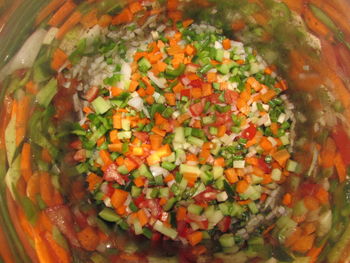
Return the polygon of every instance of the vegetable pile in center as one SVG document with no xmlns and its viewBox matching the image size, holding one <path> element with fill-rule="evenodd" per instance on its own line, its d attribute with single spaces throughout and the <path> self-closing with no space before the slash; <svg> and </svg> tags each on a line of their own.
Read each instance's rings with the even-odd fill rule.
<svg viewBox="0 0 350 263">
<path fill-rule="evenodd" d="M 226 38 L 214 30 L 204 31 L 197 25 L 191 25 L 191 21 L 185 21 L 160 32 L 152 31 L 152 39 L 146 45 L 142 42 L 134 52 L 128 52 L 124 44 L 108 42 L 100 49 L 101 53 L 117 48 L 119 58 L 104 56 L 106 63 L 116 68 L 114 73 L 97 86 L 92 86 L 84 95 L 89 104 L 83 108 L 86 115 L 73 132 L 80 138 L 71 145 L 77 150 L 74 157 L 80 163 L 77 167 L 82 174 L 86 174 L 88 188 L 96 202 L 101 208 L 99 216 L 109 222 L 115 222 L 123 229 L 129 229 L 137 235 L 144 235 L 155 240 L 161 235 L 196 246 L 202 239 L 215 236 L 225 248 L 244 238 L 234 234 L 245 227 L 250 218 L 259 214 L 266 214 L 272 210 L 264 203 L 278 197 L 269 195 L 290 173 L 297 170 L 297 163 L 290 160 L 292 115 L 286 109 L 285 95 L 280 95 L 287 87 L 254 51 L 240 43 Z M 256 226 L 247 233 L 255 232 L 261 226 Z"/>
</svg>

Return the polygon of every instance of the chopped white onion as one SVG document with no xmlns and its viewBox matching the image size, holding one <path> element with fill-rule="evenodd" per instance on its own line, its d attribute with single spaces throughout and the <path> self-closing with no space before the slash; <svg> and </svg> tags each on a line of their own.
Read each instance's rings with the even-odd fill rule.
<svg viewBox="0 0 350 263">
<path fill-rule="evenodd" d="M 166 79 L 164 78 L 158 78 L 152 73 L 154 72 L 148 72 L 147 75 L 150 79 L 152 81 L 160 88 L 162 89 L 166 88 Z"/>
<path fill-rule="evenodd" d="M 159 166 L 150 166 L 150 170 L 153 176 L 155 177 L 161 175 L 165 176 L 169 173 L 168 170 L 165 169 Z"/>
<path fill-rule="evenodd" d="M 128 105 L 136 109 L 137 111 L 141 111 L 144 107 L 142 98 L 138 96 L 139 97 L 135 97 L 129 100 Z"/>
</svg>

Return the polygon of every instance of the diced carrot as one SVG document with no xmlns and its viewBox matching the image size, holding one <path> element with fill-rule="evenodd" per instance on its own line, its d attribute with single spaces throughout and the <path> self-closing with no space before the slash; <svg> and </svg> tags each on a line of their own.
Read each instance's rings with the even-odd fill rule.
<svg viewBox="0 0 350 263">
<path fill-rule="evenodd" d="M 44 162 L 49 163 L 53 162 L 52 161 L 52 157 L 49 151 L 47 150 L 49 149 L 43 148 L 41 152 L 41 158 Z"/>
<path fill-rule="evenodd" d="M 54 205 L 53 200 L 53 198 L 54 188 L 52 184 L 51 177 L 48 172 L 42 172 L 40 175 L 40 193 L 43 200 L 48 207 L 49 205 L 49 207 Z"/>
<path fill-rule="evenodd" d="M 155 122 L 156 125 L 160 125 L 168 122 L 167 119 L 164 118 L 160 113 L 156 112 L 154 116 Z"/>
<path fill-rule="evenodd" d="M 152 148 L 152 150 L 157 150 L 161 146 L 163 139 L 163 137 L 157 134 L 151 134 L 150 136 L 150 140 Z"/>
<path fill-rule="evenodd" d="M 194 154 L 188 153 L 186 156 L 186 160 L 188 161 L 197 162 L 198 160 L 197 156 Z"/>
<path fill-rule="evenodd" d="M 31 147 L 29 143 L 24 143 L 22 148 L 21 157 L 21 161 L 20 166 L 21 174 L 27 183 L 32 174 L 32 160 Z"/>
<path fill-rule="evenodd" d="M 315 195 L 315 196 L 321 204 L 327 204 L 329 201 L 329 195 L 328 191 L 327 191 L 322 187 L 320 187 L 317 191 Z"/>
<path fill-rule="evenodd" d="M 225 166 L 225 159 L 223 157 L 219 157 L 215 159 L 214 162 L 214 166 L 218 166 L 223 167 Z"/>
<path fill-rule="evenodd" d="M 175 178 L 173 174 L 169 174 L 164 178 L 164 182 L 167 183 L 171 181 L 175 180 Z"/>
<path fill-rule="evenodd" d="M 186 55 L 191 56 L 195 53 L 195 47 L 191 45 L 186 45 L 185 50 Z"/>
<path fill-rule="evenodd" d="M 290 248 L 294 251 L 302 253 L 305 253 L 311 249 L 313 245 L 315 239 L 315 235 L 314 234 L 310 234 L 312 235 L 302 236 L 300 237 L 297 242 L 295 242 L 293 246 Z"/>
<path fill-rule="evenodd" d="M 50 219 L 45 212 L 46 211 L 40 211 L 38 217 L 38 221 L 37 225 L 40 230 L 45 231 L 52 232 L 53 228 L 53 225 Z"/>
<path fill-rule="evenodd" d="M 154 126 L 151 131 L 154 132 L 154 133 L 159 135 L 163 137 L 166 135 L 166 132 L 160 129 L 159 127 L 155 126 Z"/>
<path fill-rule="evenodd" d="M 248 188 L 249 184 L 244 180 L 239 180 L 241 181 L 238 181 L 236 189 L 238 193 L 244 193 Z"/>
<path fill-rule="evenodd" d="M 202 89 L 202 96 L 206 97 L 207 96 L 211 95 L 213 93 L 212 86 L 212 85 L 208 83 L 204 83 L 206 84 L 203 84 Z"/>
<path fill-rule="evenodd" d="M 253 201 L 249 199 L 247 200 L 241 200 L 237 202 L 239 205 L 244 206 L 242 205 L 247 205 Z"/>
<path fill-rule="evenodd" d="M 243 19 L 239 19 L 239 20 L 234 21 L 231 25 L 232 30 L 236 32 L 239 31 L 241 31 L 243 28 L 244 30 L 245 24 L 245 23 Z"/>
<path fill-rule="evenodd" d="M 57 258 L 59 258 L 61 263 L 70 263 L 71 261 L 71 256 L 68 250 L 60 246 L 54 238 L 51 232 L 45 232 L 45 238 L 47 241 L 51 249 Z"/>
<path fill-rule="evenodd" d="M 39 262 L 52 263 L 56 262 L 56 261 L 51 254 L 47 245 L 46 244 L 46 243 L 40 235 L 40 234 L 35 231 L 33 231 L 34 237 L 34 244 L 35 250 L 37 257 L 39 260 Z"/>
<path fill-rule="evenodd" d="M 145 183 L 145 178 L 141 176 L 138 177 L 133 180 L 134 184 L 138 187 L 142 187 Z"/>
<path fill-rule="evenodd" d="M 129 8 L 130 12 L 133 14 L 135 14 L 141 11 L 142 9 L 143 11 L 143 8 L 141 4 L 137 1 L 130 3 Z"/>
<path fill-rule="evenodd" d="M 146 225 L 148 223 L 149 219 L 147 215 L 144 211 L 145 210 L 141 209 L 137 212 L 137 216 L 141 225 L 142 226 Z"/>
<path fill-rule="evenodd" d="M 144 151 L 142 147 L 134 147 L 132 151 L 133 155 L 138 156 L 142 156 L 144 155 Z"/>
<path fill-rule="evenodd" d="M 111 24 L 112 18 L 112 16 L 105 14 L 106 15 L 102 15 L 99 20 L 98 22 L 99 26 L 103 28 L 107 27 Z"/>
<path fill-rule="evenodd" d="M 37 94 L 38 90 L 38 88 L 36 84 L 32 81 L 29 81 L 25 86 L 27 92 L 33 94 L 33 95 Z"/>
<path fill-rule="evenodd" d="M 113 162 L 108 151 L 104 150 L 100 150 L 99 154 L 105 166 L 107 166 L 113 163 Z"/>
<path fill-rule="evenodd" d="M 290 206 L 292 202 L 292 195 L 290 193 L 286 193 L 283 197 L 282 203 L 286 206 Z"/>
<path fill-rule="evenodd" d="M 184 21 L 183 22 L 183 27 L 187 28 L 187 27 L 191 25 L 194 21 L 193 19 L 188 19 Z"/>
<path fill-rule="evenodd" d="M 180 206 L 180 208 L 179 206 L 176 213 L 176 217 L 177 221 L 181 221 L 185 220 L 187 213 L 187 209 L 184 207 Z"/>
<path fill-rule="evenodd" d="M 307 222 L 309 223 L 305 223 L 302 225 L 303 231 L 305 235 L 309 235 L 315 232 L 316 231 L 316 227 L 314 222 Z"/>
<path fill-rule="evenodd" d="M 51 2 L 42 9 L 41 10 L 38 14 L 35 21 L 35 25 L 37 25 L 39 24 L 53 12 L 59 8 L 65 1 L 59 0 L 52 0 Z"/>
<path fill-rule="evenodd" d="M 117 129 L 121 129 L 122 127 L 122 123 L 121 125 L 122 119 L 122 114 L 118 112 L 119 113 L 115 113 L 113 116 L 113 128 Z"/>
<path fill-rule="evenodd" d="M 287 161 L 290 157 L 290 156 L 289 152 L 285 149 L 278 151 L 272 154 L 273 159 L 274 159 L 283 167 L 284 167 Z"/>
<path fill-rule="evenodd" d="M 167 203 L 168 199 L 164 197 L 162 197 L 161 199 L 160 197 L 159 204 L 159 205 L 163 206 L 164 205 Z"/>
<path fill-rule="evenodd" d="M 51 64 L 51 68 L 56 71 L 58 71 L 63 65 L 66 61 L 67 61 L 68 57 L 60 48 L 57 48 L 53 54 L 53 56 Z"/>
<path fill-rule="evenodd" d="M 122 215 L 126 214 L 126 208 L 128 208 L 124 205 L 122 205 L 116 209 L 116 211 L 118 215 Z"/>
<path fill-rule="evenodd" d="M 20 144 L 23 140 L 26 134 L 27 125 L 28 121 L 28 115 L 30 108 L 30 98 L 27 96 L 23 96 L 23 98 L 18 101 L 18 105 L 20 106 L 16 108 L 16 125 L 15 123 L 16 131 L 16 146 L 19 146 Z"/>
<path fill-rule="evenodd" d="M 113 97 L 116 97 L 120 95 L 123 91 L 121 88 L 115 87 L 111 87 L 111 93 Z"/>
<path fill-rule="evenodd" d="M 60 26 L 69 15 L 73 12 L 76 7 L 76 4 L 72 1 L 68 1 L 63 5 L 58 9 L 58 10 L 51 18 L 48 22 L 48 26 L 49 25 L 53 27 L 57 27 Z"/>
<path fill-rule="evenodd" d="M 307 255 L 310 259 L 309 263 L 313 263 L 317 262 L 318 257 L 319 255 L 322 251 L 324 247 L 324 245 L 327 243 L 324 243 L 318 247 L 316 246 L 312 247 L 307 254 Z"/>
<path fill-rule="evenodd" d="M 193 187 L 198 177 L 198 174 L 194 173 L 184 173 L 183 175 L 184 177 L 187 181 L 188 182 L 188 186 Z"/>
<path fill-rule="evenodd" d="M 260 140 L 260 145 L 262 149 L 266 152 L 269 152 L 273 147 L 272 143 L 265 137 L 262 137 L 261 142 Z"/>
<path fill-rule="evenodd" d="M 285 242 L 285 246 L 288 247 L 290 247 L 296 243 L 301 238 L 302 234 L 302 229 L 300 227 L 296 227 L 296 228 L 293 233 L 288 236 Z"/>
<path fill-rule="evenodd" d="M 216 82 L 217 80 L 217 73 L 211 72 L 210 71 L 207 75 L 207 81 L 210 83 Z"/>
<path fill-rule="evenodd" d="M 58 39 L 62 39 L 67 32 L 80 22 L 82 15 L 79 11 L 75 11 L 66 21 L 59 29 L 59 30 L 56 35 L 57 40 Z"/>
<path fill-rule="evenodd" d="M 28 180 L 27 182 L 26 191 L 26 195 L 34 202 L 36 202 L 36 196 L 39 192 L 40 194 L 40 176 L 38 173 L 34 173 Z"/>
<path fill-rule="evenodd" d="M 112 20 L 112 24 L 115 25 L 123 24 L 131 22 L 133 18 L 133 15 L 129 8 L 124 8 L 121 13 L 120 13 L 113 18 Z"/>
<path fill-rule="evenodd" d="M 304 202 L 305 206 L 308 210 L 313 211 L 317 209 L 320 205 L 318 200 L 312 196 L 305 196 L 304 198 Z"/>
<path fill-rule="evenodd" d="M 338 175 L 339 180 L 341 183 L 345 181 L 346 177 L 346 167 L 342 158 L 341 154 L 339 153 L 337 153 L 335 157 L 334 162 Z"/>
<path fill-rule="evenodd" d="M 88 190 L 91 191 L 95 191 L 99 184 L 101 184 L 103 182 L 103 178 L 99 176 L 98 176 L 94 173 L 89 173 L 87 176 L 86 180 L 88 184 Z"/>
<path fill-rule="evenodd" d="M 181 82 L 178 82 L 173 88 L 173 92 L 176 93 L 180 93 L 183 89 L 184 87 Z"/>
<path fill-rule="evenodd" d="M 189 242 L 192 246 L 194 246 L 201 242 L 203 238 L 203 233 L 199 231 L 197 231 L 192 233 L 188 235 L 187 234 L 187 238 Z"/>
<path fill-rule="evenodd" d="M 111 202 L 114 208 L 118 208 L 123 205 L 127 198 L 129 194 L 128 192 L 120 189 L 115 189 L 113 194 L 111 198 Z"/>
<path fill-rule="evenodd" d="M 277 123 L 273 122 L 272 122 L 270 126 L 271 130 L 273 134 L 273 135 L 277 135 L 278 133 L 279 125 Z"/>
<path fill-rule="evenodd" d="M 132 171 L 137 168 L 137 164 L 129 158 L 125 158 L 124 163 L 124 164 L 127 168 L 129 172 Z"/>
<path fill-rule="evenodd" d="M 175 106 L 176 104 L 176 97 L 174 93 L 165 93 L 164 95 L 168 104 L 172 106 Z"/>
<path fill-rule="evenodd" d="M 258 162 L 259 162 L 257 158 L 255 157 L 246 157 L 245 159 L 246 163 L 254 166 L 258 166 Z"/>
<path fill-rule="evenodd" d="M 222 125 L 218 127 L 218 131 L 217 136 L 219 138 L 225 135 L 226 131 L 226 125 Z"/>
<path fill-rule="evenodd" d="M 124 157 L 123 156 L 119 156 L 116 160 L 116 164 L 119 166 L 123 165 L 124 163 Z"/>
<path fill-rule="evenodd" d="M 116 143 L 119 142 L 118 135 L 118 131 L 116 130 L 112 130 L 109 135 L 110 136 L 110 140 L 112 143 Z"/>
<path fill-rule="evenodd" d="M 226 50 L 230 49 L 231 47 L 231 40 L 229 39 L 224 39 L 222 43 L 223 44 L 223 48 Z"/>
<path fill-rule="evenodd" d="M 224 173 L 225 173 L 226 177 L 226 178 L 229 182 L 230 183 L 232 184 L 238 182 L 238 177 L 234 168 L 228 168 L 230 169 L 226 169 Z"/>
<path fill-rule="evenodd" d="M 277 95 L 277 94 L 274 90 L 270 89 L 267 92 L 261 95 L 261 98 L 264 103 L 267 103 Z"/>
<path fill-rule="evenodd" d="M 99 236 L 95 228 L 91 227 L 92 226 L 87 226 L 81 231 L 77 233 L 77 237 L 79 241 L 79 242 L 85 250 L 90 251 L 94 251 L 97 247 L 100 241 Z"/>
</svg>

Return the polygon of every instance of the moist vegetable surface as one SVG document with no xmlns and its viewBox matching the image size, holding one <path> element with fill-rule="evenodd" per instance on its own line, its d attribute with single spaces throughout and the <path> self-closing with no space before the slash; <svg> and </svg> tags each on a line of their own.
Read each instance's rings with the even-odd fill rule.
<svg viewBox="0 0 350 263">
<path fill-rule="evenodd" d="M 101 205 L 100 217 L 110 222 L 115 222 L 123 229 L 129 229 L 137 235 L 144 235 L 149 238 L 161 234 L 168 238 L 196 245 L 204 238 L 217 237 L 224 248 L 233 247 L 236 239 L 238 247 L 252 234 L 260 232 L 277 217 L 285 213 L 285 208 L 276 202 L 284 192 L 278 186 L 289 173 L 297 171 L 297 163 L 290 159 L 292 113 L 292 105 L 286 101 L 286 96 L 281 94 L 287 87 L 254 51 L 219 34 L 217 29 L 206 25 L 191 25 L 192 21 L 177 22 L 176 27 L 162 26 L 151 32 L 151 38 L 136 39 L 130 46 L 131 36 L 137 36 L 137 26 L 131 24 L 124 27 L 122 33 L 106 32 L 106 38 L 100 46 L 97 54 L 90 58 L 83 56 L 65 76 L 75 74 L 84 81 L 80 84 L 85 90 L 84 116 L 73 132 L 80 138 L 72 144 L 78 149 L 73 158 L 80 163 L 76 169 L 86 175 L 88 188 L 96 202 Z M 88 49 L 85 38 L 78 44 Z M 79 46 L 73 54 L 83 53 Z M 127 39 L 119 39 L 122 34 Z M 86 75 L 95 72 L 94 76 Z"/>
<path fill-rule="evenodd" d="M 349 239 L 350 190 L 347 172 L 349 162 L 349 140 L 344 116 L 348 113 L 348 94 L 339 78 L 293 50 L 294 44 L 282 39 L 297 32 L 299 44 L 317 54 L 319 44 L 281 1 L 264 1 L 274 21 L 264 24 L 257 4 L 246 1 L 198 1 L 207 8 L 199 9 L 186 2 L 169 0 L 163 9 L 163 1 L 140 1 L 120 4 L 112 0 L 94 1 L 68 1 L 54 0 L 38 14 L 35 22 L 38 27 L 18 52 L 0 72 L 2 105 L 0 128 L 0 175 L 7 187 L 0 187 L 0 222 L 10 227 L 6 234 L 12 240 L 11 249 L 28 252 L 16 254 L 16 262 L 179 262 L 183 263 L 194 262 L 337 262 L 344 257 Z M 230 39 L 242 39 L 246 43 L 268 41 L 270 33 L 278 31 L 278 43 L 287 49 L 292 66 L 288 73 L 293 80 L 293 92 L 289 92 L 286 82 L 278 76 L 276 66 L 267 64 L 252 47 Z M 310 3 L 307 24 L 325 34 L 325 29 L 313 20 L 312 13 L 330 27 L 340 43 L 346 43 L 340 32 L 322 10 Z M 261 54 L 270 61 L 278 52 L 272 48 L 265 50 L 260 45 Z M 179 10 L 184 11 L 207 23 L 188 20 Z M 315 86 L 315 96 L 306 95 L 305 90 Z M 233 7 L 240 13 L 222 16 Z M 294 106 L 289 100 L 298 96 L 302 98 Z M 322 79 L 316 79 L 314 70 L 322 72 Z M 294 85 L 303 86 L 303 93 L 296 92 Z M 229 38 L 228 26 L 237 33 Z M 6 249 L 0 245 L 1 257 Z"/>
</svg>

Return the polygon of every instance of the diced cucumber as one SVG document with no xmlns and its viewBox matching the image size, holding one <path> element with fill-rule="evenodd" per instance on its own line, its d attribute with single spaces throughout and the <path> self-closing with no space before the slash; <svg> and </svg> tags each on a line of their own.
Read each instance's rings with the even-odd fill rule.
<svg viewBox="0 0 350 263">
<path fill-rule="evenodd" d="M 225 248 L 227 248 L 231 247 L 235 245 L 234 237 L 233 234 L 229 233 L 225 234 L 223 234 L 219 239 L 220 245 Z"/>
<path fill-rule="evenodd" d="M 95 99 L 95 100 L 91 102 L 91 106 L 92 105 L 94 109 L 97 114 L 103 114 L 107 112 L 112 106 L 109 100 L 106 100 L 100 96 Z"/>
<path fill-rule="evenodd" d="M 218 66 L 217 69 L 221 74 L 225 75 L 229 73 L 230 71 L 229 65 L 227 64 L 222 64 Z"/>
<path fill-rule="evenodd" d="M 181 149 L 177 149 L 175 152 L 176 160 L 176 162 L 180 162 L 181 163 L 185 161 L 186 159 L 186 155 L 185 151 Z"/>
<path fill-rule="evenodd" d="M 118 167 L 117 170 L 118 172 L 124 175 L 128 174 L 129 172 L 126 166 L 124 165 L 122 165 Z"/>
<path fill-rule="evenodd" d="M 215 156 L 218 155 L 219 152 L 221 148 L 221 142 L 218 140 L 214 140 L 212 141 L 214 144 L 214 148 L 211 149 L 211 153 Z"/>
<path fill-rule="evenodd" d="M 214 179 L 217 179 L 223 176 L 224 169 L 222 168 L 224 167 L 218 166 L 214 166 L 213 169 L 213 173 Z"/>
<path fill-rule="evenodd" d="M 141 194 L 142 190 L 142 189 L 135 186 L 132 186 L 131 190 L 131 194 L 133 198 L 135 198 L 139 196 Z"/>
<path fill-rule="evenodd" d="M 168 237 L 172 239 L 174 239 L 176 238 L 178 234 L 176 230 L 165 226 L 164 225 L 161 221 L 157 220 L 154 225 L 153 228 L 157 231 Z"/>
<path fill-rule="evenodd" d="M 206 125 L 211 124 L 215 122 L 215 118 L 212 116 L 205 116 L 207 117 L 203 117 L 202 121 L 204 125 Z M 216 135 L 217 133 L 217 128 L 215 133 Z M 211 127 L 208 129 L 212 128 L 216 128 L 214 127 Z"/>
<path fill-rule="evenodd" d="M 217 135 L 218 133 L 218 129 L 219 128 L 215 127 L 210 126 L 209 129 L 209 133 L 212 135 Z"/>
<path fill-rule="evenodd" d="M 181 164 L 179 170 L 181 174 L 186 173 L 191 173 L 199 175 L 201 174 L 201 170 L 197 167 L 199 166 L 194 166 L 185 164 Z"/>
<path fill-rule="evenodd" d="M 274 168 L 271 173 L 271 178 L 275 181 L 280 181 L 282 173 L 282 171 L 278 168 Z"/>
<path fill-rule="evenodd" d="M 104 208 L 99 214 L 100 217 L 106 221 L 111 222 L 119 222 L 121 219 L 121 217 L 115 213 L 115 211 L 109 208 Z"/>
<path fill-rule="evenodd" d="M 224 190 L 224 181 L 225 181 L 224 177 L 221 177 L 215 181 L 215 187 L 220 190 Z"/>
<path fill-rule="evenodd" d="M 257 187 L 259 186 L 253 186 L 251 185 L 249 186 L 248 187 L 244 193 L 240 194 L 241 197 L 246 200 L 249 199 L 254 200 L 252 201 L 259 199 L 261 195 L 261 192 L 256 190 L 258 189 Z"/>
<path fill-rule="evenodd" d="M 231 215 L 232 209 L 232 203 L 228 202 L 224 202 L 226 203 L 220 203 L 219 206 L 220 211 L 224 214 L 223 215 L 227 216 Z"/>
<path fill-rule="evenodd" d="M 297 172 L 298 168 L 298 163 L 292 160 L 288 160 L 286 166 L 287 171 L 292 172 Z"/>
<path fill-rule="evenodd" d="M 190 204 L 187 209 L 188 211 L 189 212 L 193 214 L 200 215 L 202 212 L 203 211 L 203 207 L 200 206 L 195 204 Z"/>
</svg>

